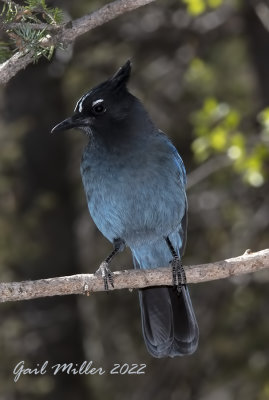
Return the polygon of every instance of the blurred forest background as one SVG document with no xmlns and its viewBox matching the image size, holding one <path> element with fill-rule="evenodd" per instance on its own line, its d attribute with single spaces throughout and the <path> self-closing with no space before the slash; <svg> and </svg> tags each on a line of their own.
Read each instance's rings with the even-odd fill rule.
<svg viewBox="0 0 269 400">
<path fill-rule="evenodd" d="M 207 0 L 160 0 L 122 16 L 81 37 L 73 46 L 57 51 L 50 62 L 44 59 L 22 71 L 0 91 L 0 281 L 27 280 L 95 271 L 112 247 L 94 225 L 89 216 L 79 173 L 80 156 L 87 139 L 76 130 L 51 136 L 50 131 L 53 126 L 72 113 L 77 99 L 94 85 L 110 76 L 130 57 L 133 63 L 133 72 L 129 89 L 143 101 L 157 125 L 171 137 L 184 160 L 188 174 L 189 223 L 185 265 L 214 261 L 240 255 L 247 249 L 258 250 L 268 247 L 269 231 L 268 201 L 269 193 L 269 5 L 267 1 Z M 137 293 L 125 290 L 84 296 L 70 296 L 1 304 L 0 321 L 0 400 L 63 399 L 114 399 L 247 400 L 269 400 L 269 320 L 268 271 L 233 279 L 192 285 L 190 289 L 200 328 L 200 344 L 197 352 L 190 357 L 158 360 L 149 357 L 143 342 Z M 51 365 L 60 362 L 80 363 L 85 360 L 93 360 L 94 366 L 108 370 L 116 363 L 147 363 L 146 375 L 122 375 L 84 376 L 53 375 L 23 376 L 14 384 L 13 368 L 20 360 L 25 360 L 25 366 L 33 368 L 47 360 Z M 108 1 L 56 0 L 47 3 L 64 9 L 66 20 L 77 18 L 98 8 Z M 130 268 L 132 264 L 129 252 L 125 251 L 116 260 L 115 264 Z"/>
</svg>

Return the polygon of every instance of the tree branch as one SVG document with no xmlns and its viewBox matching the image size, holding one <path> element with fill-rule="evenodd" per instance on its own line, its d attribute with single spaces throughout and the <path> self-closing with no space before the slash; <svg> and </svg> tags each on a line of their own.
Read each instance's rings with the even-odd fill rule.
<svg viewBox="0 0 269 400">
<path fill-rule="evenodd" d="M 88 295 L 92 292 L 103 291 L 104 287 L 102 278 L 93 274 L 82 274 L 78 275 L 60 277 L 30 281 L 6 283 L 0 283 L 0 302 L 32 299 L 36 298 L 59 295 L 84 294 Z M 188 283 L 197 283 L 226 278 L 233 276 L 254 272 L 264 269 L 269 268 L 269 248 L 258 252 L 252 253 L 248 250 L 241 256 L 212 263 L 185 267 L 186 275 Z M 172 285 L 171 268 L 166 267 L 147 270 L 128 270 L 118 271 L 114 273 L 114 289 L 127 289 L 142 288 L 152 286 Z"/>
<path fill-rule="evenodd" d="M 76 38 L 97 27 L 102 25 L 123 14 L 150 3 L 157 0 L 116 0 L 102 7 L 98 10 L 68 23 L 58 26 L 48 24 L 42 24 L 43 30 L 46 25 L 50 34 L 48 39 L 42 42 L 42 46 L 45 47 L 56 46 L 60 44 L 66 45 L 74 42 Z M 24 68 L 33 61 L 33 57 L 29 57 L 30 51 L 27 57 L 21 58 L 21 53 L 17 53 L 11 58 L 16 57 L 16 66 L 11 60 L 11 59 L 0 65 L 0 84 L 5 84 L 20 70 Z M 38 24 L 30 24 L 33 25 L 33 30 L 37 28 Z M 16 26 L 16 23 L 12 23 L 11 26 L 12 27 Z M 4 26 L 8 29 L 8 23 Z"/>
<path fill-rule="evenodd" d="M 60 34 L 57 39 L 67 44 L 74 41 L 78 37 L 87 32 L 127 12 L 129 12 L 135 9 L 148 4 L 157 0 L 117 0 L 104 6 L 98 10 L 92 13 L 77 19 L 72 22 L 67 24 L 64 28 Z"/>
<path fill-rule="evenodd" d="M 23 69 L 33 61 L 33 53 L 34 52 L 30 51 L 26 53 L 19 52 L 15 53 L 12 57 L 0 65 L 0 84 L 6 83 L 13 77 L 22 69 Z"/>
</svg>

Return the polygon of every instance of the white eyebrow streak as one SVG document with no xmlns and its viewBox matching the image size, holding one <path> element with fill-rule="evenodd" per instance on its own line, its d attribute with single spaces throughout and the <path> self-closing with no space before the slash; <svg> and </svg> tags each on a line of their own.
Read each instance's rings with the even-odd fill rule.
<svg viewBox="0 0 269 400">
<path fill-rule="evenodd" d="M 81 102 L 79 104 L 79 112 L 82 112 L 82 106 L 84 98 L 82 98 Z"/>
<path fill-rule="evenodd" d="M 75 112 L 77 108 L 79 103 L 80 103 L 81 99 L 81 97 L 77 102 L 75 106 L 74 111 Z"/>
<path fill-rule="evenodd" d="M 97 100 L 92 103 L 92 107 L 99 103 L 103 102 L 105 100 L 101 99 L 99 99 Z"/>
<path fill-rule="evenodd" d="M 74 111 L 76 111 L 77 107 L 80 113 L 81 111 L 82 113 L 82 106 L 83 102 L 91 93 L 91 91 L 81 97 L 76 104 Z"/>
</svg>

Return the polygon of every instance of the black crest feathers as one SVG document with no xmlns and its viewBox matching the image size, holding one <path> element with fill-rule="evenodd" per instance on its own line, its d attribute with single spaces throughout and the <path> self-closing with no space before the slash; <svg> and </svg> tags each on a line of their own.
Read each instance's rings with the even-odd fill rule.
<svg viewBox="0 0 269 400">
<path fill-rule="evenodd" d="M 125 87 L 129 79 L 131 71 L 131 63 L 129 59 L 124 65 L 120 67 L 120 68 L 113 76 L 110 80 L 110 81 L 113 85 L 115 89 L 123 87 Z"/>
</svg>

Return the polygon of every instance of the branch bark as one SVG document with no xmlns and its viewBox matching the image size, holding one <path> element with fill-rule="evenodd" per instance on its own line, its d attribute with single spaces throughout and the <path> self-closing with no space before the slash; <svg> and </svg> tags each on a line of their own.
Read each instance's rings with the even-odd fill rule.
<svg viewBox="0 0 269 400">
<path fill-rule="evenodd" d="M 93 274 L 80 274 L 76 275 L 29 281 L 5 283 L 0 283 L 0 302 L 26 300 L 49 296 L 79 294 L 85 294 L 89 295 L 92 292 L 103 291 L 104 287 L 102 278 Z M 185 267 L 187 283 L 199 283 L 213 280 L 222 279 L 243 274 L 255 272 L 264 269 L 269 268 L 269 248 L 258 252 L 252 253 L 248 250 L 241 256 L 212 263 Z M 172 285 L 171 272 L 171 267 L 165 267 L 148 270 L 128 270 L 118 271 L 114 273 L 114 290 L 119 289 L 135 289 L 153 286 Z"/>
<path fill-rule="evenodd" d="M 42 46 L 46 46 L 49 47 L 53 45 L 62 44 L 67 45 L 75 41 L 76 38 L 84 34 L 97 27 L 102 25 L 127 12 L 131 11 L 157 0 L 116 0 L 102 7 L 98 10 L 75 20 L 62 25 L 58 27 L 47 25 L 50 34 L 50 38 L 42 43 Z M 33 59 L 30 52 L 22 58 L 20 53 L 16 53 L 11 59 L 0 65 L 0 84 L 6 84 L 19 70 L 23 69 L 33 61 Z M 12 60 L 16 59 L 16 64 Z"/>
<path fill-rule="evenodd" d="M 12 57 L 0 65 L 0 84 L 5 84 L 21 70 L 23 69 L 33 61 L 33 52 L 29 51 L 29 52 L 25 54 L 21 52 L 19 52 L 15 53 Z"/>
<path fill-rule="evenodd" d="M 98 10 L 92 13 L 77 19 L 72 22 L 67 24 L 57 38 L 59 40 L 66 44 L 73 42 L 76 38 L 89 31 L 127 12 L 133 11 L 135 9 L 148 4 L 157 0 L 117 0 L 104 6 Z"/>
</svg>

